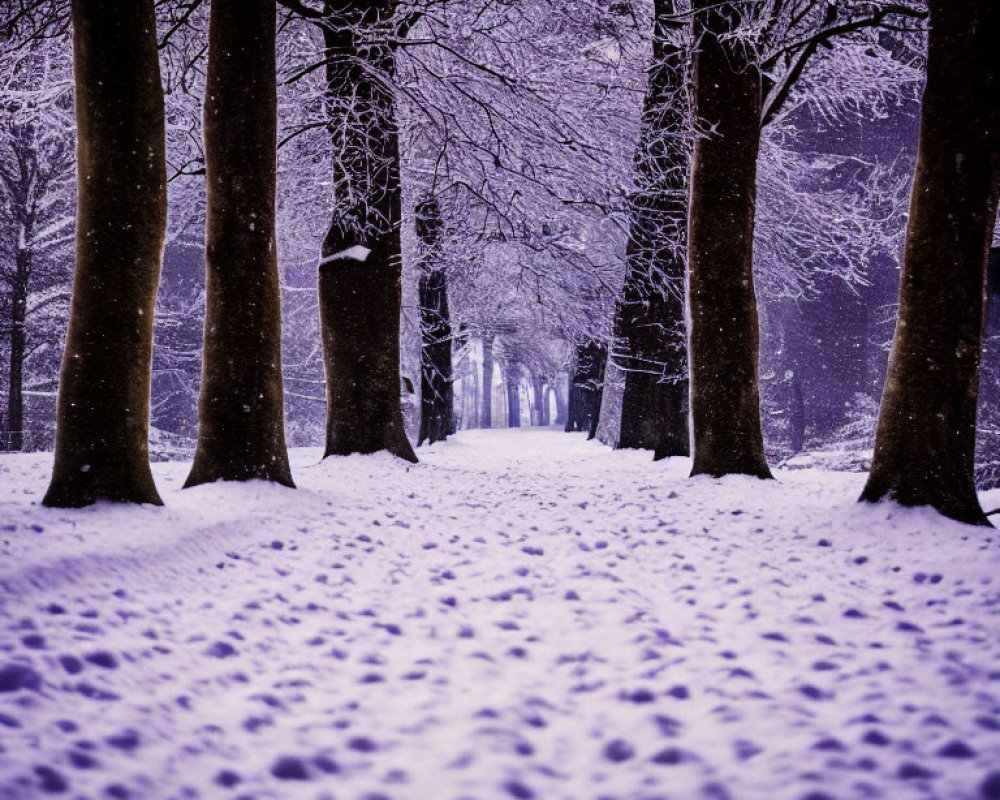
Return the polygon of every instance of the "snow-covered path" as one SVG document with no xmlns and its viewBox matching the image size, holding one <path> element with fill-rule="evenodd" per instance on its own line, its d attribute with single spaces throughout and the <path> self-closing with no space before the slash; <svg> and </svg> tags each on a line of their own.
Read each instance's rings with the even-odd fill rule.
<svg viewBox="0 0 1000 800">
<path fill-rule="evenodd" d="M 779 481 L 687 479 L 687 461 L 651 464 L 647 453 L 612 451 L 579 435 L 537 430 L 470 432 L 421 453 L 416 467 L 380 455 L 318 461 L 318 450 L 293 452 L 298 491 L 263 485 L 213 485 L 180 492 L 187 464 L 153 465 L 167 507 L 46 510 L 37 505 L 48 479 L 49 455 L 0 456 L 0 798 L 336 798 L 342 800 L 630 799 L 1000 798 L 1000 536 L 950 523 L 926 511 L 856 505 L 863 476 L 809 471 L 780 472 Z"/>
</svg>

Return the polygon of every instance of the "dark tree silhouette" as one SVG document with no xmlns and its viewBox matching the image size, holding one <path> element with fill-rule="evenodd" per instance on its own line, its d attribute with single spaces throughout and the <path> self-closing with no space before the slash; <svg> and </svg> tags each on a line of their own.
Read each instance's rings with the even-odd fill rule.
<svg viewBox="0 0 1000 800">
<path fill-rule="evenodd" d="M 101 499 L 161 504 L 148 463 L 149 402 L 153 314 L 166 222 L 163 89 L 160 80 L 153 0 L 72 0 L 72 18 L 78 140 L 78 196 L 76 261 L 70 321 L 60 379 L 55 461 L 51 483 L 42 503 L 49 506 L 80 507 Z"/>
<path fill-rule="evenodd" d="M 479 424 L 481 428 L 488 429 L 492 427 L 492 389 L 494 366 L 494 336 L 490 333 L 483 333 L 482 340 L 483 362 L 482 367 L 483 373 L 481 403 L 481 416 Z"/>
<path fill-rule="evenodd" d="M 689 120 L 686 98 L 685 52 L 667 36 L 671 27 L 684 27 L 686 23 L 676 17 L 674 0 L 656 0 L 652 60 L 644 103 L 640 137 L 634 157 L 637 188 L 630 200 L 630 233 L 626 251 L 627 273 L 615 315 L 615 348 L 611 356 L 624 375 L 618 447 L 654 450 L 654 459 L 689 453 L 687 409 L 688 402 L 687 347 L 684 319 L 684 253 L 687 218 L 687 179 L 690 147 L 686 131 Z"/>
<path fill-rule="evenodd" d="M 206 307 L 198 440 L 193 466 L 185 487 L 220 480 L 264 479 L 293 487 L 285 442 L 281 361 L 281 303 L 275 239 L 276 135 L 275 0 L 212 0 L 204 115 L 207 198 L 206 239 Z"/>
<path fill-rule="evenodd" d="M 452 332 L 449 312 L 446 275 L 441 267 L 440 238 L 442 222 L 439 206 L 434 196 L 427 196 L 415 208 L 417 234 L 421 244 L 419 271 L 418 296 L 421 324 L 421 415 L 418 445 L 445 440 L 452 431 L 453 398 L 452 365 Z"/>
<path fill-rule="evenodd" d="M 692 163 L 688 231 L 691 385 L 690 393 L 694 452 L 693 474 L 723 475 L 734 473 L 770 478 L 761 432 L 758 381 L 758 324 L 752 267 L 757 158 L 759 150 L 762 100 L 760 70 L 747 44 L 734 34 L 742 21 L 738 3 L 694 0 L 696 44 L 693 74 L 693 112 L 709 132 L 695 141 Z"/>
<path fill-rule="evenodd" d="M 861 499 L 874 502 L 888 497 L 904 505 L 931 505 L 945 516 L 978 525 L 989 525 L 978 500 L 973 479 L 976 416 L 987 252 L 995 225 L 1000 178 L 1000 59 L 996 58 L 1000 34 L 1000 6 L 993 0 L 931 0 L 926 85 L 923 100 L 916 172 L 913 184 L 901 281 L 899 315 L 879 416 L 872 469 Z"/>
<path fill-rule="evenodd" d="M 327 93 L 334 160 L 334 179 L 337 204 L 321 250 L 322 258 L 319 273 L 319 304 L 327 383 L 326 456 L 386 450 L 408 461 L 417 461 L 405 432 L 400 402 L 399 345 L 401 278 L 399 143 L 392 86 L 395 75 L 394 30 L 395 0 L 326 0 L 324 29 Z"/>
<path fill-rule="evenodd" d="M 595 341 L 590 341 L 577 346 L 574 363 L 570 374 L 567 413 L 565 427 L 565 432 L 586 431 L 589 439 L 595 438 L 602 397 L 607 351 L 603 345 Z"/>
</svg>

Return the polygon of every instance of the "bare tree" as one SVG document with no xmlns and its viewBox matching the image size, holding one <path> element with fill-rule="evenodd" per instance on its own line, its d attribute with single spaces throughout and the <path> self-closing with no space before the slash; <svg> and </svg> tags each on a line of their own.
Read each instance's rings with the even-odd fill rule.
<svg viewBox="0 0 1000 800">
<path fill-rule="evenodd" d="M 892 499 L 904 505 L 930 505 L 946 516 L 977 525 L 989 525 L 976 495 L 973 472 L 986 258 L 995 226 L 1000 182 L 1000 65 L 995 54 L 1000 35 L 1000 6 L 990 0 L 931 0 L 926 85 L 922 106 L 917 168 L 913 185 L 900 290 L 899 315 L 879 417 L 872 468 L 861 500 Z"/>
</svg>

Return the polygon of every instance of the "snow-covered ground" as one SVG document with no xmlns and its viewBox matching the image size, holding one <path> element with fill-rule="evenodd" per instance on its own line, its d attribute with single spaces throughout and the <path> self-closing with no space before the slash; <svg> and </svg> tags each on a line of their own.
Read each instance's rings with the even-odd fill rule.
<svg viewBox="0 0 1000 800">
<path fill-rule="evenodd" d="M 0 798 L 335 798 L 339 800 L 642 799 L 1000 798 L 1000 536 L 915 510 L 857 505 L 863 475 L 802 470 L 780 472 L 779 481 L 688 479 L 686 460 L 652 464 L 647 453 L 615 452 L 579 436 L 539 429 L 463 433 L 454 441 L 422 450 L 416 467 L 382 455 L 319 460 L 316 449 L 293 452 L 297 491 L 260 484 L 221 484 L 180 491 L 187 464 L 154 465 L 166 508 L 100 506 L 80 511 L 46 510 L 37 505 L 48 479 L 49 455 L 0 457 Z"/>
</svg>

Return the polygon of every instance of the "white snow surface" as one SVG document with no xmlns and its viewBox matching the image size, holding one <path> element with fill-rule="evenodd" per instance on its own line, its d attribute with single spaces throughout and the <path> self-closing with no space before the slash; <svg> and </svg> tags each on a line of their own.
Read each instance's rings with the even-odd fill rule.
<svg viewBox="0 0 1000 800">
<path fill-rule="evenodd" d="M 817 800 L 998 797 L 1000 793 L 1000 545 L 996 531 L 953 524 L 928 510 L 856 504 L 864 475 L 809 470 L 779 471 L 778 480 L 689 478 L 686 458 L 653 463 L 645 452 L 613 451 L 578 434 L 530 430 L 469 432 L 419 452 L 419 466 L 382 454 L 322 460 L 318 449 L 292 451 L 297 491 L 256 482 L 181 489 L 188 463 L 153 465 L 166 507 L 100 505 L 79 511 L 41 508 L 51 455 L 0 456 L 0 798 L 334 798 L 338 800 L 581 799 Z"/>
<path fill-rule="evenodd" d="M 349 260 L 360 262 L 366 262 L 372 250 L 362 245 L 355 245 L 320 259 L 317 266 L 321 266 L 338 261 Z"/>
</svg>

